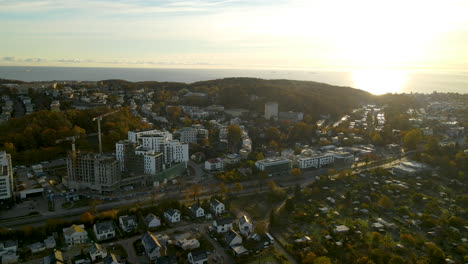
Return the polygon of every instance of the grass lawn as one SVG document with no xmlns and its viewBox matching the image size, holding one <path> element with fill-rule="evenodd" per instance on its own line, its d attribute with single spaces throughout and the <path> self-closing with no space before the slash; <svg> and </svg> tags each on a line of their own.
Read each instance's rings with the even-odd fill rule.
<svg viewBox="0 0 468 264">
<path fill-rule="evenodd" d="M 275 264 L 279 263 L 275 258 L 274 256 L 270 255 L 266 255 L 262 257 L 257 259 L 250 262 L 247 263 L 249 264 Z"/>
<path fill-rule="evenodd" d="M 232 201 L 230 206 L 232 210 L 237 211 L 244 211 L 248 213 L 252 217 L 257 220 L 262 219 L 266 217 L 269 211 L 273 206 L 274 204 L 269 201 L 267 194 L 255 194 L 252 195 L 236 198 Z"/>
<path fill-rule="evenodd" d="M 128 255 L 126 251 L 123 246 L 119 244 L 114 244 L 116 245 L 110 246 L 106 248 L 108 252 L 112 253 L 119 256 L 123 258 L 127 258 Z"/>
</svg>

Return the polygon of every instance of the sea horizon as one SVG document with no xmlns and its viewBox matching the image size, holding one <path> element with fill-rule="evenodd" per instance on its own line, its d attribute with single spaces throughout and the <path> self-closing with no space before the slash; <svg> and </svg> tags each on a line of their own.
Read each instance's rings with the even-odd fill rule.
<svg viewBox="0 0 468 264">
<path fill-rule="evenodd" d="M 190 83 L 209 80 L 227 78 L 257 78 L 273 80 L 282 79 L 319 82 L 337 86 L 342 86 L 360 89 L 376 94 L 391 93 L 431 93 L 435 91 L 443 93 L 468 93 L 468 71 L 462 70 L 397 69 L 306 69 L 284 68 L 260 69 L 214 68 L 137 68 L 115 67 L 85 67 L 41 66 L 0 66 L 0 79 L 18 80 L 28 82 L 53 81 L 98 81 L 112 79 L 119 79 L 134 82 L 149 81 Z"/>
</svg>

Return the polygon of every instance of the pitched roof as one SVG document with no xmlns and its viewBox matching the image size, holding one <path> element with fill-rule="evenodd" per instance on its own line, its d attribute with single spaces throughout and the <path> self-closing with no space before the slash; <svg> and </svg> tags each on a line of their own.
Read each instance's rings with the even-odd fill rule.
<svg viewBox="0 0 468 264">
<path fill-rule="evenodd" d="M 225 235 L 225 240 L 227 243 L 231 243 L 231 241 L 237 237 L 241 237 L 240 236 L 237 232 L 232 229 L 231 229 L 227 231 Z"/>
<path fill-rule="evenodd" d="M 225 225 L 232 224 L 232 219 L 230 218 L 217 218 L 216 220 L 215 218 L 216 224 L 217 226 L 221 226 Z"/>
<path fill-rule="evenodd" d="M 207 259 L 208 257 L 208 255 L 206 251 L 204 250 L 199 250 L 191 252 L 190 252 L 192 255 L 192 257 L 195 262 Z"/>
<path fill-rule="evenodd" d="M 158 219 L 159 221 L 159 218 L 153 214 L 151 213 L 149 213 L 145 218 L 146 223 L 148 223 L 148 224 L 155 219 Z"/>
<path fill-rule="evenodd" d="M 109 254 L 104 258 L 102 262 L 104 263 L 102 264 L 110 264 L 117 263 L 121 263 L 121 261 L 120 257 L 111 253 Z"/>
<path fill-rule="evenodd" d="M 202 207 L 197 204 L 192 205 L 190 208 L 189 208 L 191 212 L 192 212 L 195 216 L 199 208 L 203 209 Z"/>
<path fill-rule="evenodd" d="M 70 236 L 74 234 L 74 233 L 78 233 L 87 232 L 84 229 L 84 225 L 77 225 L 73 224 L 73 225 L 67 228 L 64 228 L 63 231 L 64 235 Z"/>
<path fill-rule="evenodd" d="M 148 232 L 144 234 L 141 239 L 145 248 L 145 251 L 149 252 L 153 252 L 155 250 L 159 250 L 161 247 L 161 245 L 157 239 L 151 232 Z"/>
<path fill-rule="evenodd" d="M 97 243 L 92 243 L 92 244 L 89 250 L 90 253 L 93 254 L 98 251 L 105 251 L 105 248 L 101 245 Z"/>
<path fill-rule="evenodd" d="M 248 216 L 244 215 L 239 219 L 239 224 L 243 225 L 243 224 L 247 223 L 252 224 L 252 222 Z"/>
<path fill-rule="evenodd" d="M 96 228 L 96 231 L 99 233 L 114 231 L 114 227 L 112 221 L 105 221 L 103 222 L 97 223 L 95 224 Z"/>
<path fill-rule="evenodd" d="M 166 256 L 158 257 L 155 262 L 155 263 L 160 264 L 177 264 L 177 260 L 175 255 L 168 255 L 170 256 Z"/>
<path fill-rule="evenodd" d="M 178 213 L 180 216 L 180 211 L 177 209 L 176 209 L 171 208 L 167 210 L 166 213 L 172 217 L 175 213 Z"/>
<path fill-rule="evenodd" d="M 213 198 L 213 199 L 210 200 L 210 205 L 214 207 L 216 207 L 221 204 L 223 204 L 218 200 Z"/>
</svg>

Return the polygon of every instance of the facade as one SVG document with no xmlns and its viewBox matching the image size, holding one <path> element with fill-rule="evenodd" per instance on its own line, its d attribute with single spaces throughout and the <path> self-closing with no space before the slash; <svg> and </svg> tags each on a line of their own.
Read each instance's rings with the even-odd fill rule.
<svg viewBox="0 0 468 264">
<path fill-rule="evenodd" d="M 10 199 L 14 197 L 13 189 L 13 175 L 11 159 L 11 155 L 3 151 L 0 151 L 0 201 Z"/>
<path fill-rule="evenodd" d="M 145 218 L 145 222 L 147 223 L 147 227 L 150 228 L 158 227 L 161 226 L 161 221 L 158 217 L 151 213 L 149 213 Z"/>
<path fill-rule="evenodd" d="M 272 176 L 285 173 L 289 173 L 289 172 L 292 167 L 292 163 L 289 159 L 281 157 L 276 157 L 274 158 L 269 158 L 257 161 L 255 165 L 258 169 L 262 171 L 266 171 L 269 175 L 270 176 Z"/>
<path fill-rule="evenodd" d="M 68 246 L 70 246 L 78 244 L 82 244 L 87 243 L 88 240 L 88 236 L 83 224 L 79 225 L 73 225 L 67 228 L 64 228 L 63 231 L 64 239 Z"/>
<path fill-rule="evenodd" d="M 112 221 L 106 221 L 102 222 L 94 224 L 93 229 L 95 235 L 98 241 L 100 241 L 110 239 L 115 237 L 115 229 L 113 224 Z"/>
<path fill-rule="evenodd" d="M 144 247 L 146 254 L 151 261 L 154 261 L 156 258 L 161 257 L 161 251 L 162 247 L 160 243 L 156 237 L 152 234 L 152 233 L 148 232 L 143 235 L 141 239 L 143 247 Z"/>
<path fill-rule="evenodd" d="M 287 112 L 279 112 L 278 115 L 278 119 L 281 120 L 287 121 L 298 122 L 303 120 L 303 116 L 304 116 L 302 112 L 294 112 L 291 111 Z"/>
<path fill-rule="evenodd" d="M 92 153 L 82 154 L 78 153 L 75 158 L 70 154 L 67 160 L 68 178 L 68 187 L 78 189 L 89 189 L 97 191 L 101 193 L 111 193 L 117 190 L 121 186 L 119 186 L 121 178 L 120 167 L 119 162 L 113 157 Z"/>
<path fill-rule="evenodd" d="M 198 205 L 197 204 L 193 204 L 195 205 L 192 205 L 189 209 L 192 215 L 197 218 L 202 217 L 206 214 L 204 214 L 204 209 Z"/>
<path fill-rule="evenodd" d="M 212 171 L 218 170 L 222 170 L 224 168 L 224 164 L 223 160 L 219 158 L 214 158 L 216 159 L 212 159 L 205 161 L 205 165 L 204 163 L 205 170 Z"/>
<path fill-rule="evenodd" d="M 270 120 L 268 119 L 274 118 L 278 118 L 278 103 L 274 102 L 267 102 L 265 105 L 265 119 Z"/>
<path fill-rule="evenodd" d="M 180 219 L 181 215 L 179 210 L 171 208 L 164 213 L 164 217 L 171 223 L 176 223 L 180 221 Z"/>
<path fill-rule="evenodd" d="M 234 230 L 231 228 L 226 232 L 224 237 L 226 244 L 232 247 L 232 246 L 241 245 L 243 240 L 241 236 Z"/>
<path fill-rule="evenodd" d="M 215 227 L 218 234 L 220 233 L 224 233 L 231 229 L 232 229 L 233 225 L 232 224 L 232 219 L 226 218 L 222 218 L 218 219 L 215 219 L 213 222 L 213 226 Z"/>
<path fill-rule="evenodd" d="M 199 251 L 193 251 L 188 253 L 187 258 L 189 263 L 192 264 L 207 264 L 208 262 L 208 254 L 206 251 L 202 250 L 197 250 Z"/>
<path fill-rule="evenodd" d="M 198 144 L 202 143 L 204 139 L 208 138 L 208 130 L 199 125 L 194 125 L 196 126 L 189 127 L 185 127 L 174 132 L 173 134 L 173 138 L 183 143 L 198 143 Z"/>
<path fill-rule="evenodd" d="M 296 159 L 296 161 L 298 168 L 302 169 L 313 168 L 321 168 L 321 167 L 326 165 L 331 164 L 334 162 L 335 156 L 333 153 L 326 153 L 322 154 L 318 154 L 310 156 L 301 156 Z"/>
<path fill-rule="evenodd" d="M 225 205 L 223 203 L 216 199 L 211 199 L 210 202 L 210 208 L 211 212 L 215 215 L 219 215 L 223 213 L 225 209 Z"/>
<path fill-rule="evenodd" d="M 92 261 L 97 261 L 95 260 L 104 259 L 107 255 L 107 251 L 104 247 L 97 243 L 92 243 L 92 244 L 89 250 L 89 253 Z"/>
<path fill-rule="evenodd" d="M 244 236 L 248 236 L 253 233 L 253 224 L 249 217 L 248 217 L 245 215 L 239 219 L 239 232 Z"/>
<path fill-rule="evenodd" d="M 123 140 L 116 143 L 116 157 L 119 162 L 121 171 L 124 172 L 138 174 L 156 175 L 158 173 L 162 171 L 162 162 L 163 154 L 150 149 L 146 149 L 129 140 Z"/>
<path fill-rule="evenodd" d="M 119 217 L 119 224 L 123 231 L 126 232 L 130 232 L 134 230 L 137 226 L 137 220 L 135 215 L 125 215 Z"/>
</svg>

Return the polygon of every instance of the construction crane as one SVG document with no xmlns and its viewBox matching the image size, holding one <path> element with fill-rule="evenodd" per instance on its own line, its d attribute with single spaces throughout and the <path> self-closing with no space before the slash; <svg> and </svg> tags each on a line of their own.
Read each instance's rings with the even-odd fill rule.
<svg viewBox="0 0 468 264">
<path fill-rule="evenodd" d="M 76 164 L 76 150 L 75 145 L 76 139 L 78 139 L 81 137 L 77 136 L 70 136 L 72 137 L 68 137 L 61 139 L 56 140 L 55 143 L 58 143 L 56 144 L 66 141 L 72 141 L 72 157 L 73 165 L 75 168 Z"/>
<path fill-rule="evenodd" d="M 98 137 L 99 149 L 99 153 L 102 153 L 102 149 L 101 132 L 101 122 L 104 117 L 111 115 L 121 110 L 122 109 L 117 109 L 117 110 L 106 113 L 93 118 L 92 121 L 97 121 L 98 129 Z"/>
</svg>

